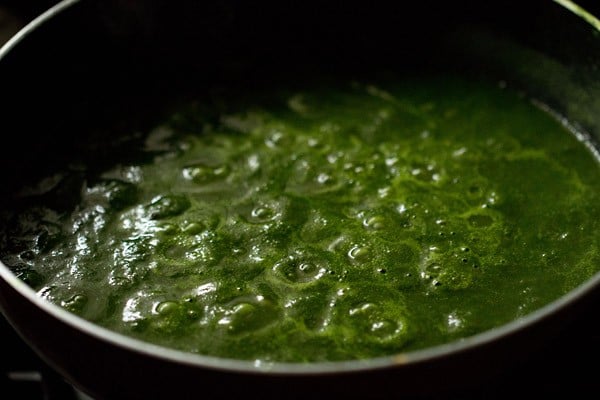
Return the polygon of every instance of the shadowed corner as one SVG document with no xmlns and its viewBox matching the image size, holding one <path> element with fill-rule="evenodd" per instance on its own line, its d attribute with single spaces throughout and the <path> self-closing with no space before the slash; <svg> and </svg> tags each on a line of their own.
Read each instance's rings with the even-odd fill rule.
<svg viewBox="0 0 600 400">
<path fill-rule="evenodd" d="M 24 24 L 22 20 L 11 12 L 8 8 L 0 4 L 0 47 L 10 39 Z"/>
<path fill-rule="evenodd" d="M 3 394 L 12 393 L 19 393 L 18 397 L 32 399 L 39 398 L 53 398 L 76 399 L 72 388 L 53 370 L 44 363 L 20 338 L 4 318 L 0 314 L 0 340 L 8 345 L 3 352 L 0 364 L 0 398 Z M 1 1 L 0 6 L 0 48 L 22 28 L 26 25 L 29 20 L 35 18 L 45 5 L 37 4 L 37 1 L 26 2 L 29 11 L 15 9 L 10 1 Z"/>
</svg>

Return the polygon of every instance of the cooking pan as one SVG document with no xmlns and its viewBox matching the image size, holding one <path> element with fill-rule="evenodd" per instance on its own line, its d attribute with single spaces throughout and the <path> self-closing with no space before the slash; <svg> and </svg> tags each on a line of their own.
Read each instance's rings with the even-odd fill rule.
<svg viewBox="0 0 600 400">
<path fill-rule="evenodd" d="M 127 157 L 135 139 L 122 135 L 152 126 L 170 106 L 223 86 L 250 91 L 278 82 L 301 84 L 316 74 L 352 78 L 392 72 L 409 76 L 423 73 L 460 74 L 494 80 L 516 88 L 552 110 L 597 153 L 600 134 L 600 24 L 589 14 L 567 1 L 531 1 L 514 4 L 474 1 L 443 2 L 427 1 L 391 4 L 364 2 L 296 2 L 190 1 L 168 2 L 63 0 L 31 23 L 0 49 L 0 104 L 3 139 L 0 173 L 2 208 L 20 186 L 84 158 L 101 169 L 107 155 Z M 599 304 L 600 274 L 538 311 L 499 328 L 442 346 L 369 360 L 306 364 L 264 363 L 199 356 L 159 347 L 105 330 L 43 300 L 5 266 L 0 264 L 0 304 L 3 314 L 23 339 L 47 362 L 79 390 L 95 398 L 186 398 L 248 396 L 297 398 L 334 396 L 377 398 L 393 398 L 410 395 L 434 395 L 479 384 L 544 345 L 561 330 Z"/>
</svg>

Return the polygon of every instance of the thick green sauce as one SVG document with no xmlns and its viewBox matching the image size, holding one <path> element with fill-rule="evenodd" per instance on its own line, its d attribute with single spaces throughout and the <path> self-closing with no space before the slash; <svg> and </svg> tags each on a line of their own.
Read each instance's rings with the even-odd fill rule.
<svg viewBox="0 0 600 400">
<path fill-rule="evenodd" d="M 552 117 L 509 89 L 461 80 L 423 79 L 377 86 L 359 83 L 314 87 L 298 92 L 281 91 L 248 100 L 224 96 L 184 106 L 148 135 L 140 152 L 148 162 L 118 162 L 98 176 L 81 167 L 50 177 L 23 197 L 19 213 L 4 212 L 1 237 L 2 260 L 46 299 L 100 325 L 140 339 L 189 352 L 234 358 L 301 362 L 366 358 L 419 349 L 463 338 L 503 324 L 539 308 L 582 283 L 600 269 L 600 168 L 591 151 Z M 71 195 L 77 200 L 66 206 L 62 200 Z"/>
</svg>

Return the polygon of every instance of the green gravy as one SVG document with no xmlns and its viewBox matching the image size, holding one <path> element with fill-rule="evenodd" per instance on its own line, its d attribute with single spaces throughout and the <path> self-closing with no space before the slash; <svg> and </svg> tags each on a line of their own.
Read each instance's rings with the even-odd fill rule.
<svg viewBox="0 0 600 400">
<path fill-rule="evenodd" d="M 18 212 L 3 211 L 0 238 L 1 260 L 46 299 L 101 326 L 139 339 L 188 352 L 239 359 L 299 362 L 369 358 L 420 349 L 472 336 L 528 314 L 576 287 L 600 270 L 600 167 L 591 150 L 555 118 L 523 96 L 502 87 L 457 79 L 425 78 L 375 85 L 356 83 L 315 86 L 296 91 L 282 89 L 252 98 L 222 97 L 187 103 L 147 134 L 137 162 L 118 160 L 101 174 L 89 173 L 84 165 L 52 176 L 22 193 Z M 71 207 L 59 206 L 64 195 L 78 199 Z"/>
</svg>

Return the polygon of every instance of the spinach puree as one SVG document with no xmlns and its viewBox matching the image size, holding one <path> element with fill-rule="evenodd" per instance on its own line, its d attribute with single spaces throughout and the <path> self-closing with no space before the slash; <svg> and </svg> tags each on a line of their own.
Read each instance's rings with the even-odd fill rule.
<svg viewBox="0 0 600 400">
<path fill-rule="evenodd" d="M 43 298 L 110 330 L 183 351 L 229 358 L 300 362 L 365 358 L 419 349 L 464 338 L 514 320 L 558 298 L 593 275 L 600 268 L 600 168 L 590 149 L 551 115 L 511 89 L 458 79 L 427 78 L 374 85 L 359 83 L 308 86 L 300 91 L 282 89 L 255 97 L 219 95 L 184 105 L 146 134 L 134 160 L 119 160 L 99 174 L 82 164 L 52 176 L 23 191 L 14 212 L 2 212 L 1 259 Z"/>
</svg>

